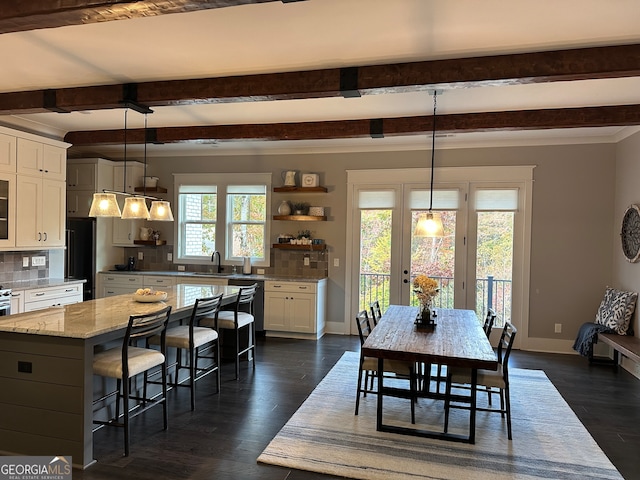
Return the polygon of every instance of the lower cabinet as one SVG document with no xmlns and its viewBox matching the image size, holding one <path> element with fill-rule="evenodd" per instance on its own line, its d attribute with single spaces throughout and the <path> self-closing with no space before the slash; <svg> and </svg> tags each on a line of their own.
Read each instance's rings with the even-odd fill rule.
<svg viewBox="0 0 640 480">
<path fill-rule="evenodd" d="M 66 305 L 74 303 L 79 303 L 83 301 L 83 289 L 82 284 L 72 284 L 72 285 L 48 287 L 26 290 L 24 292 L 24 307 L 23 311 L 27 312 L 49 308 L 49 307 Z"/>
<path fill-rule="evenodd" d="M 317 282 L 285 282 L 265 281 L 264 300 L 264 326 L 267 336 L 279 336 L 295 338 L 304 338 L 317 339 L 324 335 L 325 325 L 326 279 L 322 279 Z"/>
<path fill-rule="evenodd" d="M 143 275 L 111 274 L 99 274 L 100 297 L 106 297 L 124 294 L 132 294 L 139 288 L 143 288 Z"/>
<path fill-rule="evenodd" d="M 24 299 L 25 295 L 23 290 L 13 290 L 11 296 L 11 307 L 10 314 L 16 314 L 24 312 Z"/>
</svg>

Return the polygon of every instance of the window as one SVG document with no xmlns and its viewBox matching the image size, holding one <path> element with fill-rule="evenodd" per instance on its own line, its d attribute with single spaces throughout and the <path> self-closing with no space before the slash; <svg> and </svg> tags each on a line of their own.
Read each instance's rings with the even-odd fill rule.
<svg viewBox="0 0 640 480">
<path fill-rule="evenodd" d="M 174 238 L 177 253 L 174 259 L 175 263 L 209 263 L 213 252 L 218 251 L 225 262 L 234 263 L 246 256 L 251 257 L 253 264 L 259 266 L 269 266 L 268 246 L 269 234 L 269 225 L 267 214 L 267 207 L 270 203 L 271 174 L 175 174 L 176 200 L 178 215 Z"/>
<path fill-rule="evenodd" d="M 212 252 L 217 249 L 216 239 L 217 199 L 216 186 L 181 186 L 179 191 L 178 204 L 180 232 L 180 258 L 191 258 L 210 257 Z"/>
<path fill-rule="evenodd" d="M 266 221 L 266 187 L 261 185 L 235 186 L 231 184 L 227 189 L 227 212 L 228 258 L 235 258 L 248 257 L 264 259 L 265 255 Z"/>
</svg>

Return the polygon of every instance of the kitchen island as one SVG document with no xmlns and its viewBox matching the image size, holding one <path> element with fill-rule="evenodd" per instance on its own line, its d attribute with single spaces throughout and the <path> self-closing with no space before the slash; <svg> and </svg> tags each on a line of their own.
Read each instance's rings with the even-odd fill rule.
<svg viewBox="0 0 640 480">
<path fill-rule="evenodd" d="M 0 322 L 0 452 L 7 455 L 72 456 L 74 467 L 85 468 L 93 464 L 93 416 L 94 380 L 92 369 L 94 349 L 123 337 L 130 315 L 148 313 L 168 305 L 172 306 L 171 322 L 188 317 L 196 299 L 223 293 L 223 303 L 230 303 L 240 287 L 188 284 L 180 284 L 165 289 L 169 295 L 163 303 L 137 303 L 131 294 L 98 299 L 80 303 L 4 317 Z"/>
</svg>

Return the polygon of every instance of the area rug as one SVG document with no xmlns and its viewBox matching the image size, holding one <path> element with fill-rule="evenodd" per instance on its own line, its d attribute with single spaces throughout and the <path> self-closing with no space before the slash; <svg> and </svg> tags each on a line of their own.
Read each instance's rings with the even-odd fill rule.
<svg viewBox="0 0 640 480">
<path fill-rule="evenodd" d="M 359 416 L 353 415 L 359 356 L 357 352 L 346 352 L 343 356 L 258 458 L 258 462 L 356 479 L 435 479 L 439 480 L 564 479 L 598 480 L 623 478 L 602 451 L 543 372 L 535 370 L 510 369 L 512 407 L 513 441 L 507 440 L 506 421 L 498 413 L 477 412 L 476 444 L 472 445 L 376 431 L 376 399 L 373 394 L 361 399 Z M 416 413 L 416 422 L 422 427 L 442 428 L 443 402 L 429 399 L 419 399 Z M 409 425 L 409 400 L 385 397 L 384 423 Z M 468 411 L 452 410 L 450 421 L 450 432 L 465 433 L 468 426 Z M 486 401 L 485 394 L 479 394 L 479 401 Z"/>
</svg>

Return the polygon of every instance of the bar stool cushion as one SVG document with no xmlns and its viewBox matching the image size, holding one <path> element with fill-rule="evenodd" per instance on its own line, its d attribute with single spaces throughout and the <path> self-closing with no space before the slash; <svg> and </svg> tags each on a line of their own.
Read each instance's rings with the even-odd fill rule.
<svg viewBox="0 0 640 480">
<path fill-rule="evenodd" d="M 486 370 L 482 369 L 477 369 L 477 386 L 483 386 L 501 388 L 506 388 L 506 383 L 504 377 L 503 366 L 500 364 L 497 371 Z M 471 384 L 471 370 L 458 367 L 451 367 L 451 381 L 455 384 Z"/>
<path fill-rule="evenodd" d="M 218 329 L 235 329 L 235 311 L 220 311 L 218 315 Z M 238 319 L 238 328 L 241 328 L 254 322 L 254 316 L 248 312 L 237 311 Z M 202 325 L 207 325 L 213 327 L 215 323 L 214 319 L 208 318 L 203 318 L 200 323 Z"/>
<path fill-rule="evenodd" d="M 128 347 L 128 356 L 129 378 L 164 363 L 165 357 L 161 352 L 145 348 L 135 347 Z M 121 378 L 123 373 L 122 366 L 122 348 L 114 348 L 94 355 L 93 370 L 94 374 L 112 378 Z"/>
<path fill-rule="evenodd" d="M 183 325 L 167 329 L 166 336 L 166 346 L 175 348 L 188 349 L 189 347 L 189 325 Z M 198 347 L 218 339 L 218 334 L 213 328 L 205 327 L 194 327 L 193 331 L 194 339 L 194 347 Z M 156 345 L 160 343 L 160 336 L 156 336 L 149 339 L 149 343 Z"/>
</svg>

